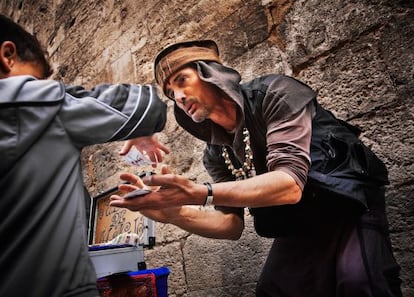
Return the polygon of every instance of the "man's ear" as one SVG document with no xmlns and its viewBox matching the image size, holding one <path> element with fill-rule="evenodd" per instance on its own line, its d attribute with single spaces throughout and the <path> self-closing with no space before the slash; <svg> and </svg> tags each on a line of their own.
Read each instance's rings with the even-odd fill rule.
<svg viewBox="0 0 414 297">
<path fill-rule="evenodd" d="M 11 70 L 15 63 L 18 56 L 17 55 L 17 50 L 15 44 L 11 41 L 5 41 L 1 44 L 0 49 L 0 69 L 3 73 L 4 74 L 8 74 Z"/>
</svg>

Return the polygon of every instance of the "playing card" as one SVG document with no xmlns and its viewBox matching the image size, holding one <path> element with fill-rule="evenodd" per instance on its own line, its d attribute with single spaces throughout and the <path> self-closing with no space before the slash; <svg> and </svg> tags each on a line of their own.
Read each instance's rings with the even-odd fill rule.
<svg viewBox="0 0 414 297">
<path fill-rule="evenodd" d="M 145 155 L 139 151 L 139 150 L 134 147 L 132 147 L 127 154 L 123 157 L 126 162 L 131 165 L 139 166 L 143 166 L 150 165 L 152 164 L 151 160 Z"/>
<path fill-rule="evenodd" d="M 134 198 L 140 196 L 150 193 L 152 191 L 149 189 L 139 189 L 135 190 L 131 192 L 130 192 L 125 196 L 123 197 L 126 199 Z"/>
</svg>

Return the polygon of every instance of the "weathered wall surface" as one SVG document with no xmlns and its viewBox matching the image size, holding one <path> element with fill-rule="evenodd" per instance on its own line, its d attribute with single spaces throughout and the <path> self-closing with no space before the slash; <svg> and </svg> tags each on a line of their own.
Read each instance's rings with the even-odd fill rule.
<svg viewBox="0 0 414 297">
<path fill-rule="evenodd" d="M 152 83 L 152 61 L 156 52 L 169 43 L 188 39 L 211 38 L 218 42 L 225 63 L 239 69 L 245 81 L 257 75 L 276 72 L 295 76 L 319 91 L 319 101 L 341 118 L 360 126 L 363 130 L 362 138 L 385 161 L 390 173 L 390 185 L 387 191 L 387 206 L 395 255 L 402 268 L 404 296 L 414 296 L 414 64 L 414 3 L 409 0 L 227 0 L 176 1 L 112 0 L 80 1 L 58 0 L 50 1 L 0 0 L 0 11 L 18 21 L 30 31 L 34 32 L 47 48 L 56 70 L 54 77 L 71 84 L 82 84 L 87 87 L 102 82 L 129 82 Z M 168 225 L 157 224 L 157 246 L 146 253 L 147 264 L 151 267 L 165 265 L 170 268 L 169 287 L 170 296 L 254 296 L 254 287 L 271 240 L 258 237 L 253 231 L 250 216 L 246 213 L 247 228 L 239 241 L 223 241 L 201 238 Z M 176 126 L 170 111 L 169 123 L 160 137 L 173 151 L 164 161 L 177 171 L 200 183 L 209 179 L 201 164 L 202 144 Z M 137 169 L 127 167 L 118 156 L 119 143 L 89 147 L 83 154 L 85 184 L 92 195 L 117 185 L 119 171 Z"/>
</svg>

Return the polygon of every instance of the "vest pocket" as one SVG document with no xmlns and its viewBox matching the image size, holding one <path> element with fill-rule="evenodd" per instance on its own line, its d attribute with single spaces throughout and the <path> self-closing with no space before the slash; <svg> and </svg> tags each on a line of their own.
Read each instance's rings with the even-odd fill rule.
<svg viewBox="0 0 414 297">
<path fill-rule="evenodd" d="M 345 141 L 341 139 L 330 133 L 327 138 L 322 141 L 321 147 L 325 155 L 325 163 L 322 169 L 322 173 L 330 173 L 341 168 L 342 168 L 348 164 L 350 157 L 349 153 L 350 149 L 349 144 Z"/>
<path fill-rule="evenodd" d="M 320 149 L 324 156 L 324 158 L 319 158 L 320 163 L 317 170 L 323 173 L 338 177 L 353 178 L 358 178 L 377 185 L 384 185 L 388 183 L 388 173 L 384 163 L 367 147 L 358 139 L 353 137 L 346 137 L 342 138 L 330 132 L 321 142 Z"/>
</svg>

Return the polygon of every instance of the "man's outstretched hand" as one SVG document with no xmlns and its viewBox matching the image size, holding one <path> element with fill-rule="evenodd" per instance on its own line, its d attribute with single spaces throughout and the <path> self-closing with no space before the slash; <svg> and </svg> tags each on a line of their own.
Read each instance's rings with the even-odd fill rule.
<svg viewBox="0 0 414 297">
<path fill-rule="evenodd" d="M 142 154 L 146 154 L 152 162 L 154 167 L 156 167 L 158 163 L 162 162 L 163 158 L 162 152 L 168 154 L 170 151 L 168 147 L 159 142 L 157 138 L 157 134 L 152 134 L 154 135 L 140 137 L 133 139 L 127 140 L 124 144 L 119 153 L 121 156 L 125 156 L 130 150 L 134 145 Z"/>
</svg>

